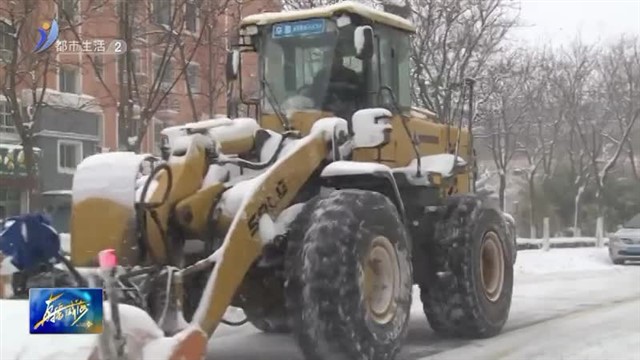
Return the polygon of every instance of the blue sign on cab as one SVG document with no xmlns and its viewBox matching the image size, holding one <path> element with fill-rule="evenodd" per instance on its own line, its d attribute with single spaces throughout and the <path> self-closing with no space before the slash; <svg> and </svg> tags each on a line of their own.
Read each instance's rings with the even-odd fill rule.
<svg viewBox="0 0 640 360">
<path fill-rule="evenodd" d="M 273 25 L 272 36 L 274 38 L 296 37 L 324 33 L 326 30 L 326 23 L 325 19 L 313 19 L 309 20 L 305 20 L 301 21 L 280 23 Z"/>
</svg>

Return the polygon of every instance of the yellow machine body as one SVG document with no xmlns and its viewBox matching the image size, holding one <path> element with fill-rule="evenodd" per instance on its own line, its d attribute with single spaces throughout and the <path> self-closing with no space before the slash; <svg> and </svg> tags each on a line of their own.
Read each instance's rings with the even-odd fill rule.
<svg viewBox="0 0 640 360">
<path fill-rule="evenodd" d="M 95 155 L 110 160 L 111 169 L 98 176 L 91 175 L 100 162 L 86 160 L 79 167 L 75 178 L 71 225 L 71 259 L 75 266 L 95 266 L 97 253 L 106 248 L 115 249 L 122 265 L 174 265 L 180 250 L 175 244 L 168 244 L 167 239 L 176 234 L 205 241 L 213 241 L 208 236 L 213 232 L 221 235 L 221 245 L 207 258 L 215 263 L 191 322 L 203 336 L 211 336 L 250 268 L 262 253 L 265 239 L 261 239 L 259 228 L 264 216 L 274 219 L 290 205 L 300 190 L 332 156 L 332 136 L 336 130 L 347 134 L 347 121 L 334 118 L 332 114 L 319 111 L 299 111 L 289 115 L 290 124 L 301 136 L 286 147 L 273 163 L 261 171 L 237 176 L 252 184 L 243 188 L 244 196 L 233 214 L 217 214 L 213 211 L 224 201 L 225 193 L 242 182 L 230 182 L 229 176 L 209 177 L 212 173 L 211 160 L 212 154 L 242 159 L 256 156 L 258 131 L 285 132 L 277 115 L 263 113 L 254 126 L 244 118 L 243 127 L 232 131 L 235 120 L 224 119 L 196 126 L 186 132 L 180 127 L 175 129 L 179 141 L 172 143 L 165 170 L 155 172 L 146 180 L 147 194 L 143 199 L 136 183 L 144 156 L 127 153 L 127 161 L 120 163 L 107 154 Z M 406 167 L 416 158 L 414 143 L 420 156 L 448 153 L 457 154 L 470 164 L 469 132 L 440 123 L 430 112 L 412 110 L 402 114 L 393 114 L 390 121 L 392 129 L 388 143 L 380 147 L 353 149 L 352 161 L 384 164 L 390 168 Z M 471 179 L 468 167 L 445 180 L 436 176 L 431 183 L 437 184 L 442 180 L 443 194 L 470 192 Z M 299 17 L 331 16 L 336 12 L 319 9 L 316 13 L 305 13 Z M 377 13 L 376 21 L 386 21 L 393 27 L 393 21 Z M 407 23 L 394 24 L 405 30 L 409 30 Z M 104 184 L 112 196 L 99 189 Z M 361 11 L 357 6 L 344 11 Z M 95 184 L 85 190 L 86 182 Z M 117 174 L 129 172 L 126 177 Z M 244 23 L 251 24 L 253 20 L 249 19 Z"/>
</svg>

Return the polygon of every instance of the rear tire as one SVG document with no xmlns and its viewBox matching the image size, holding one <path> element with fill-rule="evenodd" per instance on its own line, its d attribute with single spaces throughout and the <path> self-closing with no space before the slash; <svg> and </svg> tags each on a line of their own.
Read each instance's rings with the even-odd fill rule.
<svg viewBox="0 0 640 360">
<path fill-rule="evenodd" d="M 287 303 L 294 333 L 307 360 L 384 360 L 393 359 L 399 351 L 407 332 L 411 301 L 412 275 L 409 238 L 396 209 L 389 199 L 376 192 L 353 190 L 341 190 L 317 197 L 308 202 L 292 225 L 286 260 L 288 279 L 286 286 Z"/>
<path fill-rule="evenodd" d="M 497 209 L 483 207 L 481 201 L 472 195 L 454 195 L 447 199 L 442 219 L 437 225 L 434 239 L 427 254 L 429 261 L 427 279 L 425 283 L 420 285 L 424 311 L 433 330 L 441 335 L 474 338 L 487 338 L 498 334 L 504 326 L 510 311 L 513 283 L 513 256 L 504 218 Z"/>
</svg>

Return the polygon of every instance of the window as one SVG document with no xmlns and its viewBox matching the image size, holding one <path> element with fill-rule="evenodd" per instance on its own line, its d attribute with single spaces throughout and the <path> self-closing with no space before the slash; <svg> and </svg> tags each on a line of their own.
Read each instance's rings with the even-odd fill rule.
<svg viewBox="0 0 640 360">
<path fill-rule="evenodd" d="M 11 112 L 11 106 L 6 102 L 0 102 L 0 132 L 11 133 L 15 133 L 16 131 L 13 116 Z"/>
<path fill-rule="evenodd" d="M 187 83 L 189 87 L 193 93 L 199 93 L 200 89 L 199 88 L 199 83 L 198 78 L 200 75 L 200 67 L 198 64 L 190 63 L 187 67 L 186 71 Z"/>
<path fill-rule="evenodd" d="M 7 217 L 20 215 L 21 211 L 21 195 L 20 190 L 11 189 L 3 187 L 0 190 L 0 220 Z"/>
<path fill-rule="evenodd" d="M 102 78 L 104 81 L 104 61 L 102 56 L 100 55 L 95 55 L 94 57 L 93 55 L 94 72 L 97 79 L 98 79 Z"/>
<path fill-rule="evenodd" d="M 188 31 L 192 32 L 196 32 L 198 24 L 198 8 L 194 0 L 187 0 L 185 7 L 185 26 Z"/>
<path fill-rule="evenodd" d="M 15 29 L 10 25 L 0 20 L 0 63 L 9 63 L 11 62 L 15 44 L 16 38 L 12 35 L 15 34 Z"/>
<path fill-rule="evenodd" d="M 171 0 L 152 0 L 152 17 L 154 22 L 161 25 L 169 25 L 171 18 Z"/>
<path fill-rule="evenodd" d="M 72 20 L 76 18 L 78 5 L 78 0 L 58 0 L 57 5 L 58 3 L 58 19 L 62 20 L 66 20 L 67 18 Z"/>
<path fill-rule="evenodd" d="M 154 70 L 154 76 L 160 78 L 161 85 L 166 87 L 171 85 L 173 81 L 172 77 L 173 73 L 172 64 L 170 60 L 162 56 L 154 56 L 153 60 Z M 160 72 L 164 69 L 164 73 Z"/>
<path fill-rule="evenodd" d="M 410 77 L 410 45 L 408 37 L 398 30 L 394 30 L 387 28 L 383 28 L 378 31 L 381 35 L 379 43 L 380 48 L 381 74 L 381 86 L 389 86 L 392 90 L 401 108 L 407 108 L 411 106 Z M 383 104 L 379 104 L 380 106 L 389 107 L 391 101 L 388 92 L 383 92 Z"/>
<path fill-rule="evenodd" d="M 82 159 L 82 142 L 74 141 L 58 140 L 58 172 L 63 173 L 72 173 L 75 171 L 76 167 Z"/>
<path fill-rule="evenodd" d="M 64 66 L 59 69 L 59 91 L 68 93 L 80 94 L 79 77 L 79 73 L 78 69 L 73 67 Z"/>
</svg>

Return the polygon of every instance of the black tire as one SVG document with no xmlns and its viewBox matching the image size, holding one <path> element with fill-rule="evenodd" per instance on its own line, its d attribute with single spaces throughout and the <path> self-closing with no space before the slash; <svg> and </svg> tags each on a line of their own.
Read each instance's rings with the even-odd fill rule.
<svg viewBox="0 0 640 360">
<path fill-rule="evenodd" d="M 429 247 L 427 280 L 420 287 L 424 311 L 433 330 L 440 335 L 473 338 L 487 338 L 498 334 L 502 329 L 509 315 L 513 285 L 513 256 L 505 222 L 498 209 L 486 208 L 478 198 L 472 195 L 455 195 L 447 199 L 441 219 L 437 225 L 433 242 Z M 491 298 L 486 293 L 482 278 L 483 255 L 483 245 L 488 241 L 502 245 L 493 247 L 496 260 L 502 259 L 502 276 L 497 279 L 502 286 L 496 286 Z"/>
<path fill-rule="evenodd" d="M 286 286 L 287 307 L 292 320 L 293 331 L 307 360 L 382 360 L 393 359 L 401 347 L 407 332 L 411 301 L 412 275 L 410 241 L 404 226 L 395 207 L 389 199 L 379 193 L 359 190 L 339 190 L 324 196 L 320 195 L 308 202 L 292 225 L 287 249 L 286 270 L 289 277 Z M 376 321 L 361 286 L 368 274 L 374 274 L 376 270 L 363 264 L 372 249 L 377 250 L 379 241 L 387 243 L 388 254 L 393 254 L 386 263 L 391 264 L 394 282 L 391 287 L 396 294 L 386 297 L 394 300 L 384 321 Z"/>
</svg>

